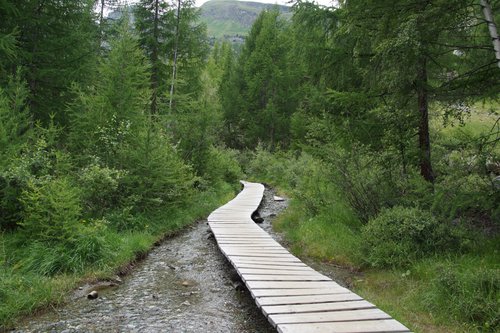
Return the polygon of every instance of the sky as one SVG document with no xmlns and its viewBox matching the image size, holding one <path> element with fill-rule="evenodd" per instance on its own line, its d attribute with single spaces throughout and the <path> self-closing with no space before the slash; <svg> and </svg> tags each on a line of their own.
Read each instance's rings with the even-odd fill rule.
<svg viewBox="0 0 500 333">
<path fill-rule="evenodd" d="M 245 1 L 250 1 L 266 3 L 270 3 L 275 4 L 275 3 L 283 5 L 287 5 L 287 3 L 291 0 L 247 0 Z M 331 5 L 332 1 L 333 0 L 315 0 L 318 4 L 325 5 Z M 204 3 L 208 1 L 209 0 L 196 0 L 196 4 L 198 7 L 202 5 Z"/>
<path fill-rule="evenodd" d="M 275 3 L 283 5 L 287 5 L 287 3 L 291 0 L 246 0 L 249 1 L 259 2 L 266 3 L 270 3 L 274 4 Z M 326 5 L 330 6 L 335 0 L 313 0 L 317 3 L 322 5 Z M 210 0 L 196 0 L 196 6 L 198 7 Z M 138 0 L 125 0 L 129 3 L 134 3 L 138 2 Z"/>
</svg>

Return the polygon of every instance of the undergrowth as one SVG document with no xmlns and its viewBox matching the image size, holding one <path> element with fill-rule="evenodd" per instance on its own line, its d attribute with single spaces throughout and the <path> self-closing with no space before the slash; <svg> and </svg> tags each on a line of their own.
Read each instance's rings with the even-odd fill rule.
<svg viewBox="0 0 500 333">
<path fill-rule="evenodd" d="M 31 313 L 48 305 L 53 305 L 64 302 L 66 294 L 81 281 L 110 278 L 118 273 L 124 266 L 147 253 L 154 243 L 176 232 L 192 222 L 205 216 L 211 211 L 233 196 L 235 188 L 221 181 L 210 190 L 198 193 L 192 198 L 196 205 L 187 204 L 177 210 L 162 210 L 138 218 L 148 222 L 147 229 L 121 231 L 111 227 L 104 228 L 92 236 L 100 238 L 103 244 L 98 247 L 99 251 L 95 253 L 91 241 L 76 242 L 77 246 L 69 251 L 65 245 L 49 246 L 45 243 L 37 242 L 28 242 L 26 246 L 18 247 L 26 241 L 22 231 L 0 234 L 0 327 L 11 327 L 19 317 Z M 82 254 L 92 254 L 92 258 L 81 258 Z"/>
</svg>

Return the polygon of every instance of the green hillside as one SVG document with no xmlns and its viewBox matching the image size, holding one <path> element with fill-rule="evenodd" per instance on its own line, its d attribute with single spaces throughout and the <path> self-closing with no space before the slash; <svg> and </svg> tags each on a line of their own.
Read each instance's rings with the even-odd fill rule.
<svg viewBox="0 0 500 333">
<path fill-rule="evenodd" d="M 201 7 L 201 20 L 207 24 L 208 36 L 218 38 L 233 36 L 243 36 L 247 34 L 256 18 L 262 10 L 270 8 L 277 5 L 254 2 L 248 2 L 232 0 L 213 0 L 205 3 Z M 278 5 L 281 12 L 287 16 L 291 16 L 290 7 Z"/>
</svg>

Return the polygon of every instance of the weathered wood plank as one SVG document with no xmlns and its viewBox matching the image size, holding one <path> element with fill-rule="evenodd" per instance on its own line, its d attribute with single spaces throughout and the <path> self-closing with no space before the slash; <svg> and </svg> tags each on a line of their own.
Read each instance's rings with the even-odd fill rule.
<svg viewBox="0 0 500 333">
<path fill-rule="evenodd" d="M 267 297 L 260 297 L 255 300 L 259 306 L 272 305 L 280 305 L 303 304 L 325 303 L 328 302 L 339 302 L 354 301 L 363 300 L 360 296 L 348 291 L 347 292 L 327 295 L 317 295 L 295 296 L 289 296 Z"/>
<path fill-rule="evenodd" d="M 392 333 L 409 332 L 409 330 L 403 325 L 393 319 L 388 319 L 386 320 L 376 320 L 341 322 L 316 323 L 296 324 L 288 324 L 278 325 L 278 332 L 283 333 L 364 333 L 368 332 L 371 333 L 382 333 L 380 332 Z"/>
<path fill-rule="evenodd" d="M 286 267 L 292 269 L 301 269 L 309 267 L 303 263 L 299 261 L 289 262 L 267 262 L 263 261 L 245 260 L 244 259 L 238 260 L 233 257 L 230 261 L 234 264 L 236 268 L 269 268 L 271 267 L 277 269 L 283 269 Z"/>
<path fill-rule="evenodd" d="M 265 305 L 261 307 L 261 308 L 265 315 L 278 314 L 305 313 L 311 312 L 332 311 L 352 310 L 368 308 L 376 308 L 373 304 L 363 300 L 356 300 L 358 301 L 335 302 L 331 302 L 308 304 L 277 305 Z"/>
<path fill-rule="evenodd" d="M 253 298 L 266 297 L 281 296 L 279 297 L 288 296 L 298 296 L 321 295 L 325 295 L 342 293 L 351 292 L 347 289 L 339 286 L 334 288 L 322 288 L 292 289 L 250 289 Z"/>
<path fill-rule="evenodd" d="M 284 314 L 270 315 L 269 319 L 273 325 L 297 323 L 313 323 L 328 322 L 351 321 L 370 320 L 391 319 L 391 317 L 386 313 L 376 308 L 370 309 L 350 310 L 342 311 L 324 312 L 306 313 Z"/>
<path fill-rule="evenodd" d="M 332 281 L 316 281 L 298 282 L 290 281 L 292 282 L 286 281 L 248 281 L 247 286 L 252 289 L 297 289 L 320 288 L 332 288 L 338 286 L 338 284 Z"/>
<path fill-rule="evenodd" d="M 245 281 L 301 281 L 299 282 L 308 281 L 332 281 L 331 279 L 320 274 L 316 273 L 315 275 L 310 274 L 294 275 L 267 275 L 245 274 L 242 275 L 242 279 Z"/>
<path fill-rule="evenodd" d="M 316 275 L 319 273 L 308 267 L 299 269 L 277 269 L 276 270 L 274 266 L 270 266 L 266 269 L 258 268 L 237 268 L 238 272 L 242 274 L 249 274 L 270 275 Z"/>
</svg>

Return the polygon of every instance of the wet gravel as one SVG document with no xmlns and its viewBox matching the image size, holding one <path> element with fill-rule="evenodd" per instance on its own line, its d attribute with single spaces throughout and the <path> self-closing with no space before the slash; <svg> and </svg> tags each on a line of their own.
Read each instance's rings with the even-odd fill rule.
<svg viewBox="0 0 500 333">
<path fill-rule="evenodd" d="M 210 235 L 206 221 L 200 221 L 173 238 L 169 238 L 151 252 L 118 286 L 99 290 L 99 299 L 87 300 L 85 291 L 76 292 L 72 300 L 65 305 L 35 317 L 30 318 L 19 324 L 13 332 L 59 332 L 63 333 L 86 332 L 169 332 L 266 333 L 275 332 L 255 304 L 247 290 L 237 290 L 234 285 L 236 273 L 218 249 L 215 240 Z M 287 207 L 287 201 L 273 201 L 274 190 L 266 189 L 264 200 L 258 211 L 265 221 L 259 225 L 279 241 L 283 242 L 282 236 L 272 230 L 272 219 Z M 335 268 L 323 265 L 317 265 L 323 273 L 335 277 Z"/>
</svg>

